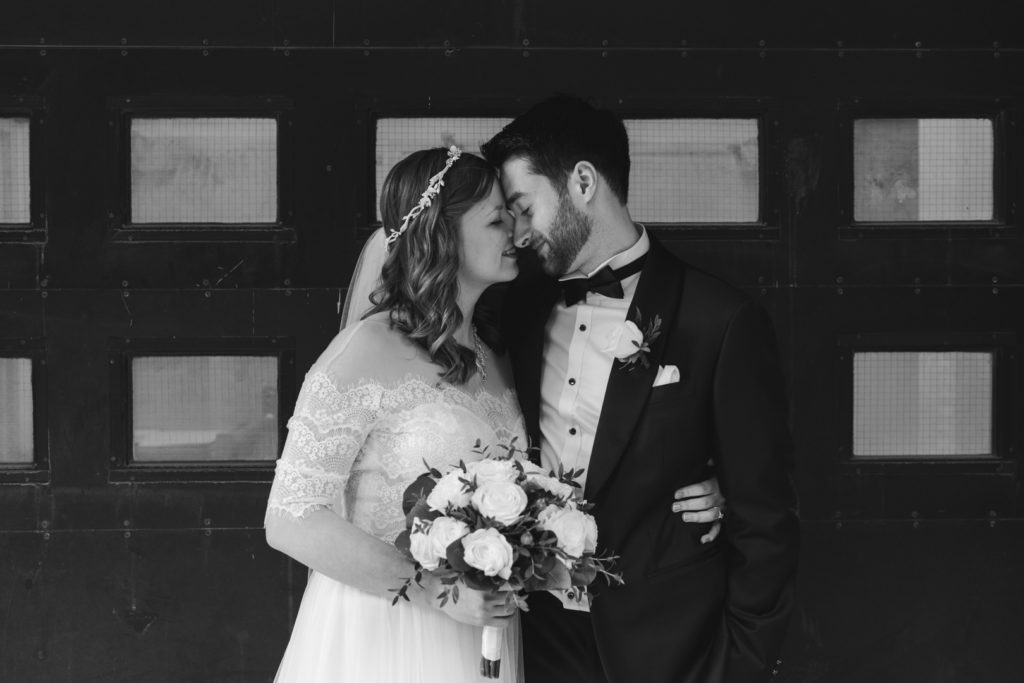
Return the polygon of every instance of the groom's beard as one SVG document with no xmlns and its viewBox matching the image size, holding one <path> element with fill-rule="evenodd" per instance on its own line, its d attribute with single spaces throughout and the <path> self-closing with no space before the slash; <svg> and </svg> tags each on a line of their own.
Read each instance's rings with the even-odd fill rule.
<svg viewBox="0 0 1024 683">
<path fill-rule="evenodd" d="M 560 196 L 558 210 L 552 221 L 551 233 L 545 240 L 544 249 L 537 252 L 543 268 L 548 275 L 558 277 L 568 273 L 581 250 L 589 239 L 592 231 L 592 219 L 575 208 L 567 196 Z"/>
</svg>

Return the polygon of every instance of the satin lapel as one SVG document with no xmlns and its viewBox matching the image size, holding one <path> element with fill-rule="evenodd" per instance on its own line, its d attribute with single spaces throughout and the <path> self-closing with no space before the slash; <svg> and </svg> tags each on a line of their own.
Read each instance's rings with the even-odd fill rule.
<svg viewBox="0 0 1024 683">
<path fill-rule="evenodd" d="M 513 358 L 516 389 L 531 445 L 540 447 L 540 427 L 539 423 L 541 378 L 546 323 L 560 290 L 550 279 L 544 279 L 536 290 L 521 293 L 525 300 L 518 302 L 524 314 L 519 318 L 527 329 L 517 331 L 517 337 L 522 340 L 522 344 Z M 537 450 L 530 453 L 532 460 L 540 464 Z"/>
<path fill-rule="evenodd" d="M 666 347 L 668 331 L 672 329 L 676 317 L 684 279 L 684 267 L 652 237 L 650 250 L 626 319 L 634 321 L 639 309 L 643 330 L 658 315 L 661 319 L 661 334 L 648 353 L 648 368 L 637 364 L 630 369 L 615 360 L 610 374 L 586 479 L 585 498 L 593 502 L 610 477 L 628 446 L 635 427 L 646 404 Z"/>
</svg>

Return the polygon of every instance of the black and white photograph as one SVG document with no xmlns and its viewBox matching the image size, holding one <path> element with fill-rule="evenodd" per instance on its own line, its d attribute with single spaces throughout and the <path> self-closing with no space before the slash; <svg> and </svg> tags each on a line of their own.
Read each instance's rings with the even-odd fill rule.
<svg viewBox="0 0 1024 683">
<path fill-rule="evenodd" d="M 0 682 L 55 683 L 1003 683 L 1024 680 L 1019 652 L 1024 639 L 1024 36 L 1012 2 L 667 2 L 655 0 L 94 0 L 0 0 Z"/>
</svg>

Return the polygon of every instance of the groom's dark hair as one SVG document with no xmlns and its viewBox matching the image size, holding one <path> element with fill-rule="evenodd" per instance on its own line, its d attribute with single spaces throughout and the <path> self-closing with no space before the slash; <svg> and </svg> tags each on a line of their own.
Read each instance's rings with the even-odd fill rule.
<svg viewBox="0 0 1024 683">
<path fill-rule="evenodd" d="M 577 97 L 559 94 L 537 104 L 506 126 L 480 149 L 488 162 L 499 168 L 510 158 L 525 158 L 533 172 L 548 178 L 560 193 L 564 192 L 570 173 L 579 161 L 589 161 L 603 177 L 612 191 L 623 205 L 627 202 L 630 166 L 629 145 L 625 127 L 620 117 L 611 111 L 597 108 Z"/>
</svg>

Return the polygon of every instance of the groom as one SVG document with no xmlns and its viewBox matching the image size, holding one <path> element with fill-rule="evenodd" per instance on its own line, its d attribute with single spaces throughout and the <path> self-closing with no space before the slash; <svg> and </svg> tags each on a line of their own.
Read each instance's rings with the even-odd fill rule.
<svg viewBox="0 0 1024 683">
<path fill-rule="evenodd" d="M 585 469 L 584 491 L 599 525 L 600 548 L 618 554 L 624 586 L 596 589 L 589 610 L 570 610 L 548 594 L 533 595 L 523 621 L 527 683 L 554 683 L 737 683 L 767 680 L 773 674 L 791 610 L 798 545 L 798 525 L 790 479 L 792 452 L 786 421 L 786 403 L 772 325 L 761 307 L 724 283 L 681 262 L 631 218 L 627 205 L 630 160 L 627 134 L 619 117 L 571 97 L 559 96 L 536 105 L 483 146 L 484 157 L 501 170 L 501 182 L 515 220 L 516 246 L 532 248 L 545 275 L 521 275 L 508 294 L 505 322 L 518 392 L 533 444 L 539 443 L 544 466 Z M 706 479 L 709 453 L 729 505 L 722 536 L 713 544 L 700 543 L 703 526 L 679 524 L 669 507 L 676 483 Z"/>
</svg>

